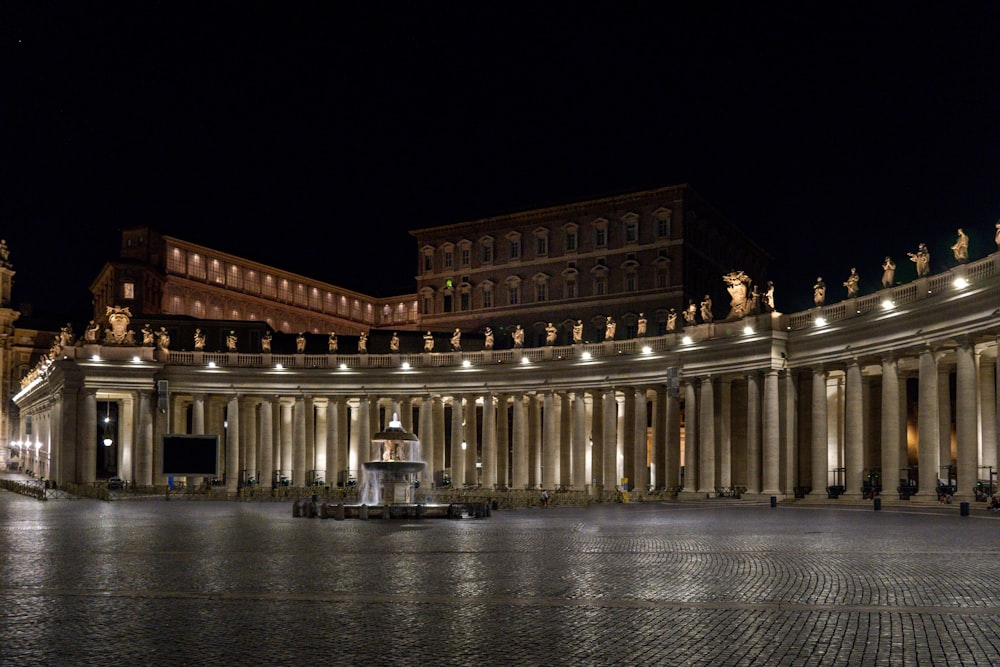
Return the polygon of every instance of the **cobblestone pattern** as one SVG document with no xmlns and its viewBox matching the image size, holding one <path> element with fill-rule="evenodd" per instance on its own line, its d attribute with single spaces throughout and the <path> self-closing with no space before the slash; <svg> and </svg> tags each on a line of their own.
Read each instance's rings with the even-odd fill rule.
<svg viewBox="0 0 1000 667">
<path fill-rule="evenodd" d="M 292 518 L 290 503 L 38 501 L 0 490 L 0 665 L 106 665 L 110 663 L 161 665 L 285 665 L 349 661 L 372 665 L 973 665 L 996 664 L 1000 649 L 1000 518 L 982 510 L 961 518 L 958 508 L 874 512 L 869 509 L 693 503 L 658 503 L 502 511 L 482 520 L 329 520 Z"/>
</svg>

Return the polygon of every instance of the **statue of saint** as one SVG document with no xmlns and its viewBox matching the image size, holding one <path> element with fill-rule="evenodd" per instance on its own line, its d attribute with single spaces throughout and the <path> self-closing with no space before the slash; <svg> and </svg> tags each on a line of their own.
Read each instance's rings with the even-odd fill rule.
<svg viewBox="0 0 1000 667">
<path fill-rule="evenodd" d="M 706 294 L 703 299 L 700 305 L 700 312 L 703 322 L 708 323 L 712 322 L 713 318 L 712 307 L 712 301 L 710 295 Z"/>
<path fill-rule="evenodd" d="M 549 322 L 545 329 L 546 335 L 546 345 L 554 345 L 556 341 L 558 332 L 557 328 L 553 324 L 552 322 Z"/>
<path fill-rule="evenodd" d="M 450 340 L 452 347 L 453 351 L 461 351 L 461 330 L 456 327 Z"/>
<path fill-rule="evenodd" d="M 996 230 L 995 237 L 995 242 L 999 250 L 1000 248 L 1000 221 L 998 221 L 995 225 L 997 232 Z"/>
<path fill-rule="evenodd" d="M 272 333 L 268 330 L 264 335 L 261 340 L 261 344 L 262 352 L 271 352 Z"/>
<path fill-rule="evenodd" d="M 727 285 L 727 290 L 731 296 L 730 305 L 730 312 L 727 319 L 739 319 L 750 313 L 751 308 L 748 299 L 748 286 L 750 282 L 750 278 L 741 270 L 739 271 L 733 271 L 723 276 L 723 280 Z"/>
<path fill-rule="evenodd" d="M 394 332 L 390 341 L 390 352 L 399 352 L 400 346 L 400 338 L 399 340 L 398 332 Z"/>
<path fill-rule="evenodd" d="M 767 284 L 768 286 L 764 294 L 764 305 L 768 312 L 775 312 L 774 291 L 774 282 L 769 280 Z"/>
<path fill-rule="evenodd" d="M 157 339 L 157 347 L 161 350 L 168 351 L 171 340 L 169 333 L 162 325 L 156 333 Z"/>
<path fill-rule="evenodd" d="M 494 346 L 494 334 L 492 328 L 487 326 L 485 330 L 484 349 L 488 350 L 492 350 Z"/>
<path fill-rule="evenodd" d="M 894 277 L 896 266 L 890 256 L 887 255 L 882 265 L 883 272 L 882 277 L 882 288 L 891 288 L 894 284 Z"/>
<path fill-rule="evenodd" d="M 668 312 L 667 318 L 666 327 L 667 332 L 677 332 L 677 319 L 678 315 L 675 308 L 671 307 Z"/>
<path fill-rule="evenodd" d="M 200 328 L 196 328 L 194 335 L 194 346 L 195 350 L 204 350 L 205 344 L 205 336 Z"/>
<path fill-rule="evenodd" d="M 856 269 L 852 267 L 848 279 L 843 284 L 847 289 L 847 298 L 856 298 L 859 293 L 859 285 L 860 279 Z"/>
<path fill-rule="evenodd" d="M 929 251 L 925 243 L 919 243 L 917 253 L 907 253 L 910 260 L 915 263 L 918 277 L 925 277 L 930 275 L 930 256 Z"/>
<path fill-rule="evenodd" d="M 296 338 L 296 353 L 304 353 L 306 348 L 306 338 L 304 332 L 300 332 Z"/>
<path fill-rule="evenodd" d="M 94 320 L 90 320 L 89 324 L 85 330 L 85 341 L 88 343 L 96 343 L 98 339 L 100 327 Z"/>
<path fill-rule="evenodd" d="M 951 248 L 955 258 L 960 263 L 964 263 L 968 261 L 968 249 L 969 241 L 968 237 L 964 232 L 962 228 L 958 228 L 957 231 L 958 238 Z"/>
<path fill-rule="evenodd" d="M 358 353 L 367 353 L 367 345 L 368 333 L 364 331 L 359 334 L 358 345 Z"/>
<path fill-rule="evenodd" d="M 514 348 L 522 348 L 524 341 L 524 331 L 519 323 L 517 324 L 512 334 Z"/>
<path fill-rule="evenodd" d="M 818 277 L 816 282 L 813 287 L 814 293 L 814 303 L 816 307 L 822 307 L 825 303 L 826 288 L 825 283 L 821 277 Z"/>
<path fill-rule="evenodd" d="M 333 331 L 331 331 L 328 338 L 328 350 L 330 353 L 334 353 L 338 351 L 338 341 L 337 334 Z"/>
<path fill-rule="evenodd" d="M 237 352 L 237 336 L 234 330 L 230 330 L 226 337 L 226 342 L 228 352 Z"/>
<path fill-rule="evenodd" d="M 59 344 L 64 347 L 72 345 L 73 339 L 72 324 L 68 322 L 65 326 L 61 327 L 59 337 Z"/>
<path fill-rule="evenodd" d="M 697 306 L 694 302 L 693 299 L 689 299 L 689 303 L 683 314 L 686 325 L 692 325 L 696 324 Z"/>
<path fill-rule="evenodd" d="M 424 345 L 424 352 L 432 352 L 434 347 L 434 341 L 433 334 L 429 330 L 423 335 Z"/>
<path fill-rule="evenodd" d="M 155 345 L 155 336 L 154 332 L 151 327 L 149 323 L 145 324 L 141 330 L 142 336 L 142 344 L 145 346 L 150 346 L 150 347 Z"/>
<path fill-rule="evenodd" d="M 578 344 L 582 343 L 583 329 L 583 325 L 582 320 L 578 319 L 574 325 L 572 331 L 573 343 Z"/>
<path fill-rule="evenodd" d="M 605 336 L 605 340 L 614 340 L 616 332 L 616 323 L 612 316 L 607 316 L 606 319 Z"/>
<path fill-rule="evenodd" d="M 644 313 L 640 312 L 637 322 L 637 336 L 642 337 L 646 336 L 647 328 L 647 319 L 644 315 Z"/>
</svg>

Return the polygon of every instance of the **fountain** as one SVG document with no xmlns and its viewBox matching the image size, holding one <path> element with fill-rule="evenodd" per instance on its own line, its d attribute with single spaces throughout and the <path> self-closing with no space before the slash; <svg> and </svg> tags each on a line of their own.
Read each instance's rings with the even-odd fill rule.
<svg viewBox="0 0 1000 667">
<path fill-rule="evenodd" d="M 490 515 L 490 506 L 485 503 L 457 503 L 443 504 L 418 501 L 416 497 L 419 486 L 419 475 L 427 466 L 420 456 L 420 443 L 416 435 L 403 429 L 396 413 L 385 430 L 374 435 L 370 444 L 368 460 L 362 462 L 362 474 L 359 505 L 344 505 L 326 506 L 324 516 L 338 519 L 351 518 L 411 518 L 434 517 L 459 518 L 480 518 Z"/>
</svg>

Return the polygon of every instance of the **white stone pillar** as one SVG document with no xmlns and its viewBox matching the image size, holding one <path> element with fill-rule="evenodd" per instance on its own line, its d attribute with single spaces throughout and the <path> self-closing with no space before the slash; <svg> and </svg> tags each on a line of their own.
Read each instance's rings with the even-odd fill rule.
<svg viewBox="0 0 1000 667">
<path fill-rule="evenodd" d="M 512 458 L 513 462 L 512 479 L 512 485 L 514 489 L 523 489 L 528 488 L 528 468 L 527 433 L 525 397 L 518 393 L 513 395 L 513 421 Z"/>
<path fill-rule="evenodd" d="M 936 500 L 939 466 L 938 380 L 935 353 L 928 344 L 920 353 L 918 387 L 918 445 L 919 489 L 918 495 L 921 499 Z"/>
<path fill-rule="evenodd" d="M 89 484 L 96 481 L 97 442 L 98 431 L 97 424 L 97 407 L 96 390 L 86 389 L 83 392 L 83 406 L 80 412 L 82 426 L 80 453 L 77 459 L 77 467 L 75 479 L 82 484 Z"/>
<path fill-rule="evenodd" d="M 528 475 L 528 483 L 530 488 L 540 488 L 542 481 L 542 445 L 543 433 L 541 407 L 542 397 L 536 394 L 531 396 L 528 405 L 527 421 L 528 431 L 528 456 L 529 460 Z"/>
<path fill-rule="evenodd" d="M 718 384 L 718 400 L 719 408 L 715 420 L 716 440 L 718 444 L 718 486 L 723 487 L 732 487 L 732 436 L 731 432 L 732 416 L 732 381 L 727 378 L 720 378 Z"/>
<path fill-rule="evenodd" d="M 496 422 L 497 426 L 496 469 L 496 488 L 505 489 L 511 488 L 510 443 L 509 406 L 509 396 L 501 393 L 497 398 L 496 405 L 497 415 Z"/>
<path fill-rule="evenodd" d="M 568 482 L 574 490 L 583 490 L 589 488 L 590 482 L 586 475 L 586 460 L 588 445 L 586 426 L 586 406 L 585 395 L 582 389 L 577 389 L 572 396 L 572 422 L 571 475 Z"/>
<path fill-rule="evenodd" d="M 604 393 L 596 387 L 592 392 L 591 426 L 590 431 L 591 451 L 591 470 L 589 482 L 596 487 L 595 492 L 599 494 L 606 488 L 605 478 L 604 457 Z"/>
<path fill-rule="evenodd" d="M 258 417 L 259 423 L 259 456 L 260 476 L 257 480 L 258 483 L 267 486 L 274 482 L 274 472 L 275 466 L 273 432 L 273 402 L 268 396 L 261 400 Z"/>
<path fill-rule="evenodd" d="M 714 378 L 706 377 L 701 382 L 701 393 L 699 419 L 699 475 L 698 494 L 715 495 L 715 468 L 716 464 L 715 449 L 716 445 L 715 436 L 715 419 Z"/>
<path fill-rule="evenodd" d="M 954 459 L 952 449 L 952 405 L 950 391 L 950 372 L 946 366 L 938 365 L 938 406 L 939 454 L 938 473 L 941 478 L 947 480 L 948 472 L 945 467 L 954 464 Z M 939 360 L 943 353 L 939 353 L 936 355 Z"/>
<path fill-rule="evenodd" d="M 466 485 L 465 452 L 462 447 L 465 436 L 465 432 L 462 397 L 455 394 L 452 398 L 452 412 L 450 440 L 450 456 L 451 478 L 453 487 L 461 489 Z"/>
<path fill-rule="evenodd" d="M 693 378 L 684 381 L 684 432 L 683 455 L 683 481 L 684 493 L 697 495 L 697 491 L 699 480 L 699 426 L 699 408 L 697 404 L 698 386 L 698 380 Z"/>
<path fill-rule="evenodd" d="M 465 418 L 465 440 L 468 448 L 464 451 L 465 475 L 465 485 L 472 487 L 479 487 L 478 461 L 480 449 L 478 438 L 477 400 L 475 395 L 469 395 L 466 400 L 465 409 L 463 413 Z"/>
<path fill-rule="evenodd" d="M 624 426 L 622 430 L 622 477 L 627 478 L 627 490 L 631 491 L 637 488 L 639 481 L 635 476 L 636 437 L 635 430 L 636 410 L 637 412 L 635 389 L 631 387 L 623 387 L 621 420 Z"/>
<path fill-rule="evenodd" d="M 558 440 L 559 446 L 559 463 L 557 481 L 559 486 L 568 488 L 572 486 L 572 416 L 571 399 L 568 392 L 563 391 L 558 394 L 557 409 L 559 424 Z"/>
<path fill-rule="evenodd" d="M 434 460 L 434 450 L 432 397 L 428 394 L 422 396 L 419 407 L 417 436 L 420 442 L 420 450 L 421 458 L 426 464 L 420 478 L 421 484 L 432 489 L 435 477 Z"/>
<path fill-rule="evenodd" d="M 487 393 L 483 395 L 482 453 L 482 474 L 481 481 L 482 487 L 488 490 L 494 490 L 497 486 L 497 426 L 495 400 L 493 394 Z"/>
<path fill-rule="evenodd" d="M 446 467 L 446 454 L 447 452 L 445 438 L 445 410 L 443 397 L 435 395 L 432 399 L 432 415 L 433 427 L 431 430 L 431 436 L 433 440 L 433 468 L 435 476 L 435 485 L 441 484 L 444 471 Z"/>
<path fill-rule="evenodd" d="M 645 388 L 635 388 L 633 398 L 632 443 L 633 441 L 632 468 L 628 474 L 632 481 L 631 483 L 632 489 L 637 489 L 641 492 L 646 492 L 649 485 L 649 474 L 647 465 L 648 451 L 648 410 L 646 392 Z"/>
<path fill-rule="evenodd" d="M 604 406 L 603 426 L 604 430 L 603 442 L 604 458 L 604 484 L 606 489 L 615 490 L 621 481 L 618 475 L 618 451 L 619 447 L 617 431 L 618 415 L 618 404 L 614 389 L 610 388 L 605 391 L 603 402 Z"/>
<path fill-rule="evenodd" d="M 812 376 L 811 419 L 811 496 L 826 497 L 827 487 L 830 483 L 829 474 L 827 403 L 827 371 L 820 367 L 811 368 Z"/>
<path fill-rule="evenodd" d="M 956 499 L 970 501 L 974 499 L 975 487 L 978 477 L 977 391 L 975 353 L 973 342 L 967 335 L 959 339 L 956 351 L 956 454 L 957 484 Z"/>
<path fill-rule="evenodd" d="M 764 374 L 764 392 L 762 458 L 762 493 L 766 495 L 781 495 L 780 480 L 780 468 L 781 446 L 779 398 L 779 378 L 777 369 L 768 369 Z"/>
<path fill-rule="evenodd" d="M 980 459 L 981 465 L 992 467 L 995 472 L 997 469 L 997 443 L 998 439 L 997 422 L 996 364 L 992 359 L 980 354 L 979 359 L 979 386 L 982 430 Z M 984 472 L 983 477 L 987 477 Z"/>
<path fill-rule="evenodd" d="M 862 376 L 858 359 L 851 359 L 847 362 L 845 389 L 845 447 L 844 451 L 845 485 L 844 497 L 859 499 L 864 477 L 864 424 L 863 420 L 864 400 Z"/>
<path fill-rule="evenodd" d="M 899 414 L 900 410 L 898 365 L 897 361 L 890 353 L 881 359 L 882 371 L 881 404 L 881 468 L 882 498 L 891 497 L 900 485 L 901 470 L 899 441 L 900 437 L 900 423 Z"/>
<path fill-rule="evenodd" d="M 227 401 L 225 450 L 225 485 L 228 493 L 235 493 L 238 487 L 239 477 L 239 465 L 241 444 L 240 439 L 240 418 L 239 399 L 238 395 L 231 395 Z"/>
<path fill-rule="evenodd" d="M 154 391 L 138 391 L 138 428 L 136 448 L 136 461 L 134 482 L 139 485 L 148 486 L 153 485 L 154 439 L 154 406 L 157 398 Z"/>
<path fill-rule="evenodd" d="M 762 482 L 763 454 L 761 441 L 762 437 L 762 428 L 760 373 L 756 371 L 752 371 L 747 374 L 747 450 L 746 456 L 747 478 L 747 493 L 752 495 L 762 493 Z"/>
</svg>

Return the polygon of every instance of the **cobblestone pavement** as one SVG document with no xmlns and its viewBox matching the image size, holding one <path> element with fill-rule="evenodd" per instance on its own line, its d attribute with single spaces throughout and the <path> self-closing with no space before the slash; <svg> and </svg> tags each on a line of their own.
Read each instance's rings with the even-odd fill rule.
<svg viewBox="0 0 1000 667">
<path fill-rule="evenodd" d="M 635 504 L 496 511 L 488 519 L 346 520 L 292 518 L 291 503 L 36 500 L 0 490 L 0 665 L 294 665 L 298 664 L 441 665 L 996 665 L 1000 650 L 1000 518 L 977 506 L 964 518 L 957 507 L 882 509 L 719 502 Z"/>
</svg>

